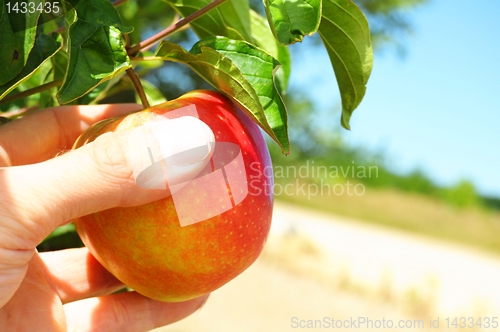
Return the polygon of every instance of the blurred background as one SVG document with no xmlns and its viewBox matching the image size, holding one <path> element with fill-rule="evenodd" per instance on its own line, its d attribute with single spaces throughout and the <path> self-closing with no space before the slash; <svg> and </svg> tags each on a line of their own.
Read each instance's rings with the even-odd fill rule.
<svg viewBox="0 0 500 332">
<path fill-rule="evenodd" d="M 500 2 L 489 0 L 468 1 L 408 0 L 355 0 L 368 17 L 373 35 L 375 62 L 365 98 L 351 119 L 351 132 L 340 128 L 340 99 L 334 74 L 319 37 L 307 37 L 302 43 L 291 47 L 292 71 L 289 90 L 285 96 L 288 105 L 292 153 L 283 157 L 275 143 L 269 141 L 274 166 L 276 204 L 271 235 L 260 259 L 243 274 L 213 294 L 207 305 L 194 315 L 160 331 L 286 331 L 309 326 L 319 329 L 331 321 L 362 317 L 372 321 L 393 320 L 395 329 L 400 319 L 410 330 L 479 331 L 498 331 L 484 322 L 500 315 L 500 154 L 500 110 L 497 99 L 500 94 L 500 38 Z M 169 25 L 175 16 L 165 3 L 151 0 L 130 1 L 119 7 L 126 24 L 136 27 L 130 38 L 134 44 Z M 186 67 L 171 63 L 158 63 L 143 77 L 170 99 L 196 88 L 210 88 Z M 67 227 L 39 246 L 39 250 L 58 249 L 76 241 Z M 134 101 L 130 86 L 121 86 L 112 98 L 99 102 Z M 189 29 L 170 37 L 188 48 L 197 40 Z M 251 1 L 253 8 L 262 12 L 261 1 Z M 461 326 L 455 317 L 467 319 L 466 327 Z M 372 330 L 366 325 L 359 330 Z"/>
</svg>

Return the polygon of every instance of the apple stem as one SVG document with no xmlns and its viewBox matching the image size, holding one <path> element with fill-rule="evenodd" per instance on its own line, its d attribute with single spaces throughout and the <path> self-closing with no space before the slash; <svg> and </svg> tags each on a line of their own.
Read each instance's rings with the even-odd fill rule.
<svg viewBox="0 0 500 332">
<path fill-rule="evenodd" d="M 132 47 L 128 49 L 128 56 L 134 56 L 142 50 L 160 41 L 175 32 L 179 30 L 186 25 L 210 11 L 223 3 L 228 0 L 216 0 L 211 3 L 190 15 L 176 22 L 167 28 L 163 30 L 149 38 L 148 38 Z"/>
<path fill-rule="evenodd" d="M 140 98 L 142 104 L 144 108 L 149 108 L 150 106 L 146 95 L 142 85 L 140 81 L 140 79 L 136 72 L 132 69 L 134 68 L 130 68 L 125 71 L 131 80 L 134 86 L 134 87 L 138 94 Z"/>
</svg>

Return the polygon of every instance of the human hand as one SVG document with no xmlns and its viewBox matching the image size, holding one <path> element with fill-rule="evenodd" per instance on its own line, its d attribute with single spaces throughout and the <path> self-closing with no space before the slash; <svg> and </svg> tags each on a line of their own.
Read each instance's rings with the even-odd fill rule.
<svg viewBox="0 0 500 332">
<path fill-rule="evenodd" d="M 145 331 L 180 320 L 200 308 L 206 300 L 207 296 L 180 303 L 166 303 L 154 301 L 134 292 L 111 294 L 125 286 L 113 276 L 84 248 L 65 250 L 39 254 L 35 247 L 57 227 L 77 217 L 113 207 L 138 205 L 155 200 L 165 195 L 165 191 L 141 189 L 134 182 L 130 162 L 126 155 L 127 133 L 108 133 L 79 149 L 54 158 L 60 151 L 69 150 L 78 136 L 90 125 L 102 119 L 140 109 L 140 105 L 128 104 L 94 106 L 66 106 L 37 111 L 13 122 L 0 126 L 0 326 L 9 331 Z"/>
</svg>

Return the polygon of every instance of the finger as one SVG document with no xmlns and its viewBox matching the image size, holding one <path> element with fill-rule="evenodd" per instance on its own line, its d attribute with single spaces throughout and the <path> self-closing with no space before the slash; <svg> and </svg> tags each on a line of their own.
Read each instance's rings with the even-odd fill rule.
<svg viewBox="0 0 500 332">
<path fill-rule="evenodd" d="M 28 264 L 35 253 L 35 250 L 9 250 L 0 248 L 0 308 L 10 300 L 19 287 L 28 270 Z"/>
<path fill-rule="evenodd" d="M 191 119 L 181 121 L 182 118 L 158 122 L 154 128 L 162 132 L 162 136 L 157 139 L 154 135 L 141 141 L 141 135 L 149 135 L 142 126 L 127 130 L 105 133 L 89 144 L 61 156 L 39 164 L 0 168 L 0 196 L 4 199 L 0 203 L 0 246 L 9 249 L 31 249 L 41 242 L 53 229 L 69 220 L 113 207 L 141 205 L 165 197 L 170 193 L 160 166 L 159 173 L 163 183 L 163 189 L 148 189 L 137 186 L 134 176 L 136 170 L 144 165 L 144 156 L 152 145 L 175 149 L 184 142 L 189 142 L 194 132 L 207 143 L 215 141 L 213 131 L 203 122 L 193 117 L 184 117 Z M 174 172 L 174 178 L 168 177 L 169 183 L 193 178 L 203 170 L 210 160 L 212 151 L 207 144 L 208 153 L 204 155 L 197 155 L 198 161 L 191 160 L 188 166 L 179 165 L 178 172 Z M 172 130 L 173 125 L 177 130 Z"/>
<path fill-rule="evenodd" d="M 0 126 L 0 166 L 12 166 L 36 163 L 55 157 L 62 150 L 68 150 L 81 133 L 94 123 L 106 118 L 142 109 L 141 105 L 133 104 L 115 104 L 109 105 L 82 106 L 82 105 L 56 107 L 39 110 L 26 115 L 22 118 Z"/>
<path fill-rule="evenodd" d="M 26 266 L 27 270 L 25 274 L 18 276 L 19 284 L 7 286 L 7 292 L 14 290 L 14 294 L 6 298 L 2 298 L 4 294 L 0 288 L 0 331 L 65 331 L 65 318 L 63 307 L 58 296 L 54 293 L 46 279 L 44 262 L 40 259 L 38 253 L 34 253 L 33 257 Z M 0 283 L 4 288 L 6 284 Z M 3 282 L 3 274 L 0 278 Z"/>
<path fill-rule="evenodd" d="M 63 303 L 71 302 L 82 299 L 110 294 L 124 287 L 126 287 L 102 266 L 89 252 L 86 248 L 78 248 L 42 253 L 40 255 L 45 264 L 46 268 L 47 281 L 58 295 Z"/>
<path fill-rule="evenodd" d="M 71 303 L 64 306 L 69 331 L 147 331 L 176 322 L 188 316 L 201 308 L 208 298 L 208 295 L 185 302 L 172 303 L 160 302 L 149 299 L 135 292 L 110 295 L 103 297 L 87 299 Z"/>
</svg>

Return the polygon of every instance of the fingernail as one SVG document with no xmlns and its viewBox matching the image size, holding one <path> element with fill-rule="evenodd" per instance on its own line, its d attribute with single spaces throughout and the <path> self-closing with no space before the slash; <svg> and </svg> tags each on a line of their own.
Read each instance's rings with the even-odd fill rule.
<svg viewBox="0 0 500 332">
<path fill-rule="evenodd" d="M 170 164 L 174 166 L 186 166 L 195 164 L 203 161 L 209 156 L 212 149 L 212 145 L 215 140 L 212 130 L 202 121 L 194 117 L 188 116 L 182 117 L 170 120 L 155 122 L 152 125 L 152 131 L 162 152 L 163 158 Z M 164 122 L 169 125 L 166 129 Z"/>
<path fill-rule="evenodd" d="M 167 189 L 166 183 L 176 183 L 178 178 L 183 180 L 191 178 L 191 174 L 196 174 L 197 170 L 201 171 L 208 162 L 214 147 L 215 138 L 211 129 L 202 121 L 197 118 L 188 116 L 173 119 L 169 119 L 158 115 L 155 119 L 131 131 L 128 137 L 129 144 L 127 153 L 132 165 L 134 178 L 138 186 L 150 189 Z"/>
</svg>

